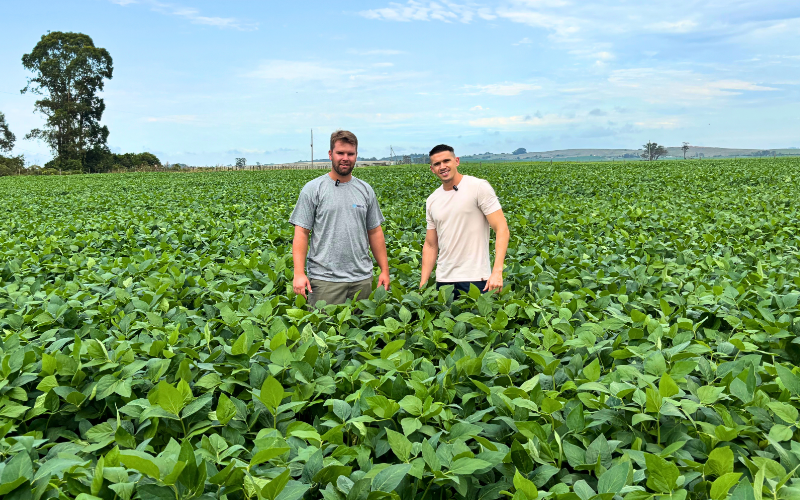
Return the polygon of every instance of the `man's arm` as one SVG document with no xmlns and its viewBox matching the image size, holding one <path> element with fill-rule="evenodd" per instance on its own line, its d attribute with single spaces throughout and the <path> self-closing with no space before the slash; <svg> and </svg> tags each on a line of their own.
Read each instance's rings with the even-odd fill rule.
<svg viewBox="0 0 800 500">
<path fill-rule="evenodd" d="M 378 286 L 382 286 L 388 291 L 390 284 L 390 277 L 388 259 L 385 241 L 385 237 L 381 226 L 380 226 L 368 231 L 368 236 L 370 247 L 381 271 L 378 280 Z"/>
<path fill-rule="evenodd" d="M 498 210 L 486 216 L 488 223 L 495 232 L 496 236 L 495 245 L 495 260 L 492 272 L 484 291 L 492 291 L 496 290 L 501 291 L 503 287 L 503 276 L 504 262 L 508 247 L 510 235 L 506 219 L 502 210 Z"/>
<path fill-rule="evenodd" d="M 294 237 L 292 245 L 292 252 L 294 267 L 293 289 L 295 293 L 307 298 L 306 288 L 308 289 L 308 293 L 312 293 L 310 282 L 305 272 L 306 259 L 309 246 L 309 238 L 310 230 L 296 225 L 294 233 Z"/>
<path fill-rule="evenodd" d="M 435 265 L 438 255 L 438 235 L 436 229 L 427 229 L 426 236 L 422 251 L 422 258 L 421 277 L 420 288 L 423 288 L 429 279 Z"/>
</svg>

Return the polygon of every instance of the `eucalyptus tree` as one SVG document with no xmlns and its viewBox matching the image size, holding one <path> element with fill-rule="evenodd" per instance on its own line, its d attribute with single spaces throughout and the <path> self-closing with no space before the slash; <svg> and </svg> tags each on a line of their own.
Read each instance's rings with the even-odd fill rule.
<svg viewBox="0 0 800 500">
<path fill-rule="evenodd" d="M 5 117 L 4 113 L 0 112 L 0 151 L 5 152 L 9 152 L 13 149 L 16 138 L 14 134 L 10 130 Z"/>
<path fill-rule="evenodd" d="M 107 50 L 96 46 L 89 36 L 81 33 L 63 32 L 49 32 L 43 35 L 32 51 L 21 58 L 23 66 L 34 73 L 21 93 L 31 92 L 42 97 L 35 104 L 35 109 L 46 116 L 45 126 L 29 131 L 25 138 L 40 139 L 47 143 L 53 152 L 60 168 L 83 170 L 87 151 L 96 147 L 104 148 L 109 132 L 107 127 L 99 124 L 106 105 L 98 95 L 104 88 L 105 79 L 112 79 L 113 69 L 112 58 Z"/>
</svg>

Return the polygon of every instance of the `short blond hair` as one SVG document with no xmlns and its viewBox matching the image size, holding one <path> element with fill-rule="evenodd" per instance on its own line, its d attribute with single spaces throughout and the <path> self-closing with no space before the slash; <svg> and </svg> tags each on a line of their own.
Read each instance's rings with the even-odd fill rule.
<svg viewBox="0 0 800 500">
<path fill-rule="evenodd" d="M 358 141 L 356 136 L 352 132 L 344 130 L 337 130 L 331 134 L 330 143 L 330 150 L 333 151 L 335 146 L 335 143 L 341 141 L 354 146 L 357 151 L 358 145 Z"/>
</svg>

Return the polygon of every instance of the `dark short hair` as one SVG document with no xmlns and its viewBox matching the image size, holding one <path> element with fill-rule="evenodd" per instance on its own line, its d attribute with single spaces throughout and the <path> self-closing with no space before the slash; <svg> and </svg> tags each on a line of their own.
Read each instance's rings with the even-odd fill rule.
<svg viewBox="0 0 800 500">
<path fill-rule="evenodd" d="M 445 152 L 443 151 L 448 151 L 454 154 L 454 148 L 448 145 L 442 144 L 440 144 L 436 146 L 429 152 L 429 156 L 432 156 L 438 153 Z"/>
<path fill-rule="evenodd" d="M 352 132 L 344 130 L 337 130 L 331 134 L 330 141 L 330 150 L 333 151 L 336 143 L 337 142 L 341 141 L 354 146 L 357 151 L 358 145 L 358 141 L 356 137 Z"/>
</svg>

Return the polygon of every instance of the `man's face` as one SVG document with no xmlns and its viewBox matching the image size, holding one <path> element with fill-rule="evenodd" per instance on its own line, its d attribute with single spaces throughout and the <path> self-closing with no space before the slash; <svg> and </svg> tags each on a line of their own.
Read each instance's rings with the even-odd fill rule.
<svg viewBox="0 0 800 500">
<path fill-rule="evenodd" d="M 455 178 L 460 161 L 459 158 L 455 156 L 453 152 L 446 151 L 434 154 L 430 158 L 431 163 L 430 166 L 431 171 L 444 183 L 450 181 Z"/>
<path fill-rule="evenodd" d="M 345 177 L 351 173 L 355 165 L 357 156 L 357 150 L 355 146 L 343 141 L 337 141 L 334 145 L 334 149 L 328 153 L 331 160 L 334 171 L 340 176 Z"/>
</svg>

